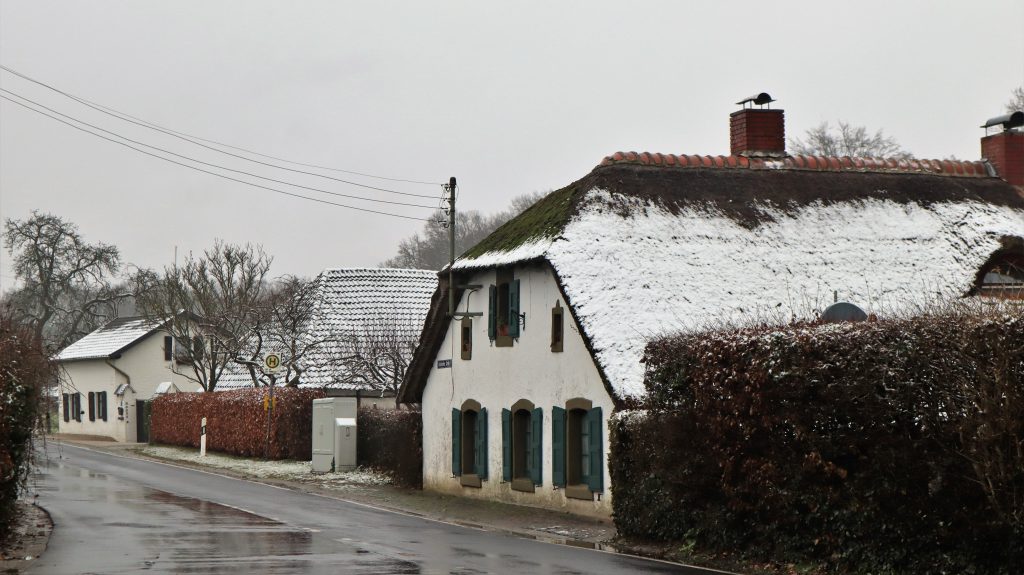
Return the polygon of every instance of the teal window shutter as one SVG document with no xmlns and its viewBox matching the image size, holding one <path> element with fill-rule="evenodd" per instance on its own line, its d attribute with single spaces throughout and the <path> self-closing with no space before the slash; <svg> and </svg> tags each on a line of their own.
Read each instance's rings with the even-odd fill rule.
<svg viewBox="0 0 1024 575">
<path fill-rule="evenodd" d="M 520 280 L 516 279 L 509 283 L 509 335 L 513 338 L 518 338 L 520 335 L 519 317 L 520 319 Z"/>
<path fill-rule="evenodd" d="M 482 407 L 477 417 L 476 450 L 476 474 L 482 480 L 487 479 L 489 464 L 487 457 L 487 445 L 488 441 L 487 432 L 487 409 Z"/>
<path fill-rule="evenodd" d="M 497 290 L 496 286 L 492 285 L 489 288 L 488 334 L 489 339 L 492 341 L 496 339 L 497 314 Z"/>
<path fill-rule="evenodd" d="M 511 412 L 507 409 L 502 409 L 502 460 L 503 480 L 509 483 L 512 479 L 512 437 Z"/>
<path fill-rule="evenodd" d="M 451 444 L 452 450 L 452 474 L 455 476 L 461 476 L 461 418 L 462 414 L 460 410 L 452 408 L 452 440 Z"/>
<path fill-rule="evenodd" d="M 593 407 L 587 414 L 586 424 L 589 432 L 589 444 L 588 448 L 589 458 L 589 466 L 587 483 L 591 491 L 596 492 L 603 491 L 603 437 L 602 433 L 603 413 L 601 407 Z"/>
<path fill-rule="evenodd" d="M 552 408 L 552 481 L 555 486 L 564 487 L 566 484 L 566 437 L 566 411 L 562 408 L 556 406 Z"/>
<path fill-rule="evenodd" d="M 542 437 L 543 421 L 542 408 L 537 407 L 532 411 L 531 420 L 531 425 L 532 431 L 529 448 L 529 459 L 531 463 L 530 474 L 531 479 L 535 485 L 542 485 L 542 471 L 543 447 Z"/>
</svg>

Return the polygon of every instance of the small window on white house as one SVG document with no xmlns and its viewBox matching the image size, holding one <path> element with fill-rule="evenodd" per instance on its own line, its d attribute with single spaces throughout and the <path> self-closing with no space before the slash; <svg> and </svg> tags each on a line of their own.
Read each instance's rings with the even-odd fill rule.
<svg viewBox="0 0 1024 575">
<path fill-rule="evenodd" d="M 472 319 L 467 317 L 461 320 L 461 342 L 460 347 L 462 360 L 470 360 L 472 357 Z"/>
<path fill-rule="evenodd" d="M 88 392 L 88 417 L 90 422 L 95 421 L 96 419 L 96 397 L 94 392 Z"/>
<path fill-rule="evenodd" d="M 550 348 L 552 352 L 563 352 L 564 326 L 564 309 L 557 300 L 551 311 L 551 341 Z"/>
<path fill-rule="evenodd" d="M 174 343 L 173 337 L 169 335 L 164 336 L 164 343 L 163 347 L 164 353 L 164 361 L 170 361 L 173 359 Z"/>
<path fill-rule="evenodd" d="M 71 418 L 70 417 L 70 412 L 71 404 L 70 395 L 65 392 L 62 396 L 63 418 L 64 422 L 69 422 Z"/>
</svg>

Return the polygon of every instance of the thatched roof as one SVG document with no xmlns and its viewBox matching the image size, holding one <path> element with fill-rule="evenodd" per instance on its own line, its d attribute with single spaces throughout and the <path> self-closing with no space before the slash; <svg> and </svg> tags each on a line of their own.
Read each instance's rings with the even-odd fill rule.
<svg viewBox="0 0 1024 575">
<path fill-rule="evenodd" d="M 833 294 L 876 312 L 905 309 L 937 297 L 970 293 L 981 269 L 992 254 L 1024 239 L 1024 203 L 1019 190 L 999 179 L 985 162 L 911 161 L 792 157 L 773 159 L 620 153 L 609 157 L 584 178 L 547 196 L 464 254 L 454 265 L 458 273 L 540 260 L 550 265 L 614 398 L 634 397 L 643 393 L 641 355 L 648 337 L 725 322 L 744 323 L 808 315 L 832 302 Z M 401 396 L 404 401 L 417 402 L 446 324 L 433 310 L 424 335 Z"/>
</svg>

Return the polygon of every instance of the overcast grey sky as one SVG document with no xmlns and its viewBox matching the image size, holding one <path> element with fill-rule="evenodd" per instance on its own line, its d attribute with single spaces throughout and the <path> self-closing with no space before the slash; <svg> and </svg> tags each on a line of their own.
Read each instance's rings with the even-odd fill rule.
<svg viewBox="0 0 1024 575">
<path fill-rule="evenodd" d="M 310 2 L 110 1 L 66 2 L 1 0 L 0 5 L 0 63 L 80 97 L 172 129 L 291 160 L 391 177 L 441 182 L 454 174 L 460 181 L 460 208 L 495 212 L 520 193 L 557 189 L 585 175 L 606 155 L 619 150 L 707 154 L 728 153 L 728 115 L 741 97 L 768 90 L 786 111 L 788 136 L 829 119 L 883 129 L 918 157 L 977 159 L 983 120 L 1002 113 L 1014 87 L 1024 85 L 1024 1 L 821 2 Z M 118 245 L 126 262 L 154 268 L 170 263 L 175 252 L 202 251 L 216 239 L 261 243 L 275 258 L 273 274 L 312 275 L 326 267 L 373 266 L 393 255 L 400 239 L 419 230 L 422 222 L 377 215 L 292 198 L 173 165 L 73 129 L 8 102 L 0 100 L 0 216 L 25 219 L 35 208 L 75 221 L 86 239 Z M 337 172 L 321 173 L 427 198 L 390 194 L 245 163 L 112 118 L 2 71 L 0 87 L 107 130 L 208 162 L 343 194 L 436 206 L 441 187 L 371 179 Z M 308 196 L 417 217 L 430 217 L 430 210 L 335 197 L 244 177 L 248 180 Z M 4 288 L 12 281 L 6 248 L 0 266 Z"/>
</svg>

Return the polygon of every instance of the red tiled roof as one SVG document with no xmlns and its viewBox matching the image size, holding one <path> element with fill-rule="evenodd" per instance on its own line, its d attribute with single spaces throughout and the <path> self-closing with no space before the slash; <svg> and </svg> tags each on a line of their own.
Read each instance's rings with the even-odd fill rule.
<svg viewBox="0 0 1024 575">
<path fill-rule="evenodd" d="M 600 166 L 620 164 L 636 164 L 662 167 L 693 168 L 772 169 L 821 171 L 870 172 L 924 174 L 965 177 L 994 177 L 994 172 L 987 162 L 979 161 L 861 158 L 810 156 L 788 156 L 780 158 L 763 157 L 679 155 L 641 152 L 619 152 L 604 158 Z"/>
</svg>

